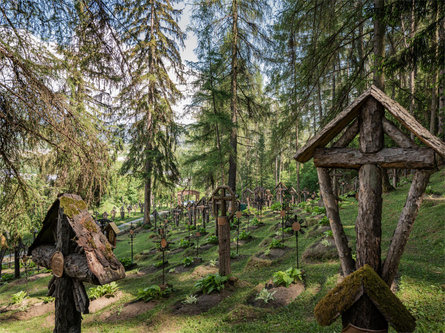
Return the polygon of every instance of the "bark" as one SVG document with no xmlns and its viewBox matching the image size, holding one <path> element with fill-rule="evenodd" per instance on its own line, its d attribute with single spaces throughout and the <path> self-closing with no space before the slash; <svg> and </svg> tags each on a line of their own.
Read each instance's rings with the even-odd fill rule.
<svg viewBox="0 0 445 333">
<path fill-rule="evenodd" d="M 429 148 L 385 148 L 375 153 L 370 154 L 362 152 L 356 149 L 348 148 L 319 148 L 315 150 L 314 159 L 314 163 L 317 167 L 340 168 L 359 168 L 365 164 L 376 164 L 383 168 L 397 168 L 420 169 L 432 169 L 436 167 L 435 158 L 435 151 Z"/>
<path fill-rule="evenodd" d="M 7 251 L 7 248 L 0 248 L 0 279 L 1 277 L 3 264 L 3 260 L 5 255 Z"/>
<path fill-rule="evenodd" d="M 229 221 L 227 217 L 227 209 L 226 207 L 227 203 L 221 199 L 221 216 L 217 218 L 218 222 L 217 225 L 219 237 L 219 246 L 218 250 L 219 256 L 219 274 L 222 276 L 227 276 L 231 274 L 230 257 L 230 225 Z M 223 190 L 223 196 L 225 196 L 225 190 Z"/>
<path fill-rule="evenodd" d="M 230 138 L 230 144 L 231 150 L 229 156 L 229 173 L 228 185 L 235 193 L 236 191 L 237 156 L 237 117 L 238 113 L 237 106 L 237 86 L 238 64 L 238 5 L 237 0 L 232 0 L 232 32 L 231 77 L 231 114 L 232 126 Z"/>
<path fill-rule="evenodd" d="M 321 194 L 329 221 L 339 256 L 343 274 L 345 276 L 353 272 L 354 270 L 355 264 L 351 254 L 351 250 L 348 245 L 348 240 L 341 223 L 337 201 L 331 186 L 331 179 L 327 168 L 317 168 L 319 182 Z"/>
<path fill-rule="evenodd" d="M 20 252 L 22 244 L 22 239 L 20 238 L 19 237 L 17 246 L 14 249 L 14 278 L 16 279 L 20 278 Z"/>
<path fill-rule="evenodd" d="M 439 79 L 437 66 L 433 64 L 432 73 L 431 103 L 430 122 L 430 132 L 434 135 L 436 132 L 436 124 L 438 101 L 438 90 L 437 83 Z M 434 38 L 435 46 L 435 58 L 439 60 L 439 24 L 437 24 L 435 30 Z M 435 15 L 434 20 L 437 21 L 439 20 L 438 1 L 433 1 L 433 9 L 432 11 Z"/>
<path fill-rule="evenodd" d="M 431 173 L 430 171 L 424 171 L 420 170 L 415 173 L 407 198 L 406 202 L 401 214 L 396 228 L 391 241 L 386 259 L 383 265 L 382 273 L 382 277 L 388 285 L 391 285 L 397 272 L 398 266 L 406 244 L 407 242 L 419 209 L 423 199 L 423 195 L 429 180 Z"/>
<path fill-rule="evenodd" d="M 352 123 L 346 130 L 342 135 L 332 146 L 333 147 L 345 147 L 355 138 L 359 131 L 359 127 L 358 120 L 354 120 Z"/>
<path fill-rule="evenodd" d="M 389 176 L 387 170 L 388 169 L 383 169 L 382 172 L 382 189 L 383 193 L 388 193 L 394 191 L 395 189 L 391 184 L 389 180 Z M 434 159 L 431 164 L 434 165 Z M 393 166 L 396 167 L 398 166 Z"/>
<path fill-rule="evenodd" d="M 398 174 L 397 169 L 394 169 L 393 172 L 393 184 L 392 184 L 394 188 L 397 188 L 398 184 Z"/>
<path fill-rule="evenodd" d="M 395 124 L 385 118 L 383 118 L 383 125 L 384 133 L 388 135 L 399 147 L 404 148 L 416 148 L 417 146 L 411 139 L 397 128 Z"/>
<path fill-rule="evenodd" d="M 73 279 L 65 274 L 61 277 L 55 279 L 55 326 L 54 333 L 66 333 L 64 332 L 74 333 L 81 332 L 81 313 L 76 308 L 76 304 L 73 291 L 74 290 Z M 74 236 L 69 225 L 69 223 L 64 215 L 62 210 L 59 210 L 59 213 L 57 225 L 57 235 L 56 250 L 59 251 L 66 257 L 70 254 L 70 239 Z"/>
</svg>

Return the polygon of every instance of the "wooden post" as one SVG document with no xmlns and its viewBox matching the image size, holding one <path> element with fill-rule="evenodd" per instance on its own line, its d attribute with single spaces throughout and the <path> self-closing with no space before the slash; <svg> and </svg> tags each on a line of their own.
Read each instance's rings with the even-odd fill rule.
<svg viewBox="0 0 445 333">
<path fill-rule="evenodd" d="M 74 289 L 73 279 L 65 274 L 61 277 L 55 279 L 55 326 L 54 333 L 61 333 L 72 332 L 74 333 L 81 332 L 81 313 L 76 308 L 73 291 Z M 70 240 L 74 235 L 65 216 L 63 214 L 63 209 L 59 209 L 59 212 L 57 226 L 57 237 L 56 250 L 61 252 L 64 257 L 67 257 L 70 253 Z"/>
<path fill-rule="evenodd" d="M 380 167 L 375 164 L 363 164 L 359 170 L 359 204 L 355 230 L 357 235 L 356 246 L 357 259 L 356 264 L 357 269 L 367 264 L 371 266 L 379 274 L 381 270 L 381 225 L 382 203 L 382 173 Z M 379 151 L 383 148 L 383 131 L 382 120 L 384 112 L 383 106 L 373 98 L 369 98 L 365 104 L 359 116 L 360 138 L 360 151 L 363 153 L 375 153 Z M 342 318 L 344 327 L 349 323 L 362 328 L 379 330 L 380 329 L 387 329 L 388 324 L 384 317 L 368 297 L 365 295 L 358 300 L 356 304 L 343 314 Z"/>
<path fill-rule="evenodd" d="M 221 216 L 218 217 L 218 223 L 219 245 L 219 274 L 222 276 L 226 276 L 231 274 L 230 257 L 230 225 L 227 216 L 227 212 L 226 201 L 221 200 Z M 223 189 L 223 197 L 227 196 L 226 195 L 226 191 L 227 190 Z"/>
</svg>

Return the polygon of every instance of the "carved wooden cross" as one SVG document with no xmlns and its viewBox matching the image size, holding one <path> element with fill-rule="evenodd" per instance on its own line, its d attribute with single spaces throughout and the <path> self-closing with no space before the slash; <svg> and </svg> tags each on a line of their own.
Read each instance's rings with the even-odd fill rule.
<svg viewBox="0 0 445 333">
<path fill-rule="evenodd" d="M 334 119 L 304 146 L 297 153 L 295 157 L 298 162 L 307 162 L 312 156 L 318 173 L 320 189 L 327 212 L 344 275 L 347 275 L 366 264 L 379 274 L 389 286 L 394 279 L 398 265 L 412 227 L 431 173 L 436 167 L 437 160 L 445 156 L 445 144 L 421 126 L 410 113 L 373 85 Z M 382 264 L 381 255 L 382 168 L 396 168 L 417 169 L 403 210 L 387 253 L 386 259 Z M 357 259 L 355 263 L 352 258 L 346 235 L 341 224 L 336 197 L 332 189 L 328 168 L 354 168 L 359 170 L 359 204 L 356 225 L 356 243 Z M 342 314 L 344 327 L 349 323 L 365 329 L 387 329 L 387 321 L 369 298 L 362 297 L 352 307 Z M 419 147 L 396 127 L 393 123 L 384 117 L 384 108 L 406 128 L 417 136 L 428 147 L 424 148 Z M 388 135 L 399 147 L 395 148 L 384 148 L 384 134 Z M 346 148 L 358 133 L 360 134 L 359 149 Z M 342 131 L 350 123 L 351 123 L 338 140 L 329 148 L 324 147 Z"/>
<path fill-rule="evenodd" d="M 222 276 L 226 276 L 231 274 L 230 259 L 230 221 L 235 213 L 237 207 L 235 194 L 229 186 L 220 186 L 212 193 L 213 211 L 214 216 L 217 217 L 217 222 L 219 245 L 219 274 Z"/>
</svg>

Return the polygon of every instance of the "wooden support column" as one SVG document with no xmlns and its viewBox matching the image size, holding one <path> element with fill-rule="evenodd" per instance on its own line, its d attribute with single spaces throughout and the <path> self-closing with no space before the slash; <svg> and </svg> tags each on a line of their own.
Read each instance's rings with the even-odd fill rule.
<svg viewBox="0 0 445 333">
<path fill-rule="evenodd" d="M 425 190 L 432 172 L 430 171 L 426 171 L 418 170 L 414 175 L 412 183 L 403 209 L 389 247 L 387 256 L 382 268 L 382 277 L 388 285 L 391 285 L 397 272 L 398 266 L 410 233 L 412 229 L 414 222 L 423 199 L 423 194 Z"/>
<path fill-rule="evenodd" d="M 381 225 L 382 203 L 382 173 L 380 168 L 374 164 L 365 164 L 360 167 L 359 174 L 359 181 L 358 214 L 355 228 L 357 237 L 356 244 L 356 269 L 368 264 L 378 273 L 380 273 L 381 267 Z M 360 138 L 360 151 L 363 153 L 375 153 L 379 151 L 383 148 L 383 138 L 384 140 L 382 121 L 384 110 L 382 106 L 373 98 L 369 98 L 363 108 L 359 116 Z M 376 307 L 368 297 L 365 295 L 358 300 L 356 304 L 343 314 L 342 318 L 344 326 L 350 323 L 358 327 L 370 329 L 387 329 L 388 323 Z"/>
<path fill-rule="evenodd" d="M 339 256 L 342 269 L 344 276 L 348 275 L 354 271 L 355 264 L 351 254 L 351 250 L 348 245 L 348 241 L 341 222 L 339 212 L 337 201 L 331 185 L 331 180 L 328 169 L 324 168 L 317 168 L 319 182 L 321 194 L 329 221 Z"/>
<path fill-rule="evenodd" d="M 73 279 L 65 274 L 61 277 L 55 279 L 55 326 L 54 333 L 74 333 L 81 332 L 81 313 L 76 308 L 74 296 L 74 288 Z M 56 250 L 59 251 L 66 257 L 70 254 L 70 239 L 74 236 L 65 215 L 63 215 L 63 209 L 59 209 L 59 213 L 57 225 L 57 237 Z"/>
</svg>

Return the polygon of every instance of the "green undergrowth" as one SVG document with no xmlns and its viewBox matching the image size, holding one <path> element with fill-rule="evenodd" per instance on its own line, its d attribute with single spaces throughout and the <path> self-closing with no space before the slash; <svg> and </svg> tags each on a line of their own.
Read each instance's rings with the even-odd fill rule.
<svg viewBox="0 0 445 333">
<path fill-rule="evenodd" d="M 338 260 L 310 263 L 300 262 L 304 275 L 305 289 L 294 302 L 285 307 L 264 309 L 255 308 L 248 304 L 248 299 L 259 292 L 273 277 L 276 272 L 285 271 L 290 267 L 296 267 L 295 237 L 289 234 L 285 235 L 285 254 L 275 259 L 255 259 L 256 254 L 264 253 L 274 238 L 277 224 L 281 220 L 278 214 L 267 211 L 257 219 L 265 225 L 249 231 L 253 239 L 239 247 L 240 256 L 232 262 L 232 275 L 239 280 L 233 287 L 223 289 L 229 295 L 217 305 L 198 315 L 180 315 L 175 313 L 174 305 L 179 304 L 196 291 L 195 285 L 197 281 L 208 274 L 218 273 L 209 263 L 218 258 L 218 245 L 199 251 L 198 257 L 202 258 L 202 263 L 184 268 L 184 258 L 197 256 L 195 246 L 173 253 L 179 246 L 180 241 L 190 234 L 185 230 L 183 220 L 180 228 L 173 228 L 167 236 L 170 250 L 165 253 L 168 264 L 165 268 L 166 282 L 174 288 L 167 299 L 163 297 L 150 301 L 155 305 L 140 315 L 124 320 L 106 320 L 105 313 L 122 313 L 125 304 L 136 300 L 140 290 L 149 286 L 162 284 L 162 268 L 155 268 L 153 264 L 162 260 L 162 252 L 153 250 L 159 246 L 160 238 L 150 230 L 144 230 L 138 233 L 134 240 L 134 256 L 137 267 L 127 273 L 127 278 L 116 282 L 122 295 L 112 304 L 94 314 L 84 315 L 83 332 L 267 332 L 341 332 L 341 323 L 338 318 L 331 326 L 322 327 L 316 322 L 313 311 L 315 306 L 337 283 L 339 268 Z M 397 295 L 417 320 L 416 332 L 445 332 L 444 288 L 445 206 L 445 170 L 441 170 L 432 176 L 429 186 L 433 196 L 425 198 L 414 226 L 399 267 Z M 382 225 L 382 257 L 384 258 L 397 221 L 405 202 L 409 184 L 405 184 L 392 193 L 384 194 L 384 201 Z M 12 295 L 23 290 L 29 294 L 27 302 L 36 302 L 46 295 L 48 282 L 51 277 L 47 275 L 42 278 L 25 283 L 25 279 L 10 282 L 0 287 L 0 308 L 9 304 Z M 53 328 L 52 313 L 26 320 L 5 319 L 5 313 L 0 313 L 0 332 L 51 332 Z M 341 217 L 353 251 L 355 237 L 354 224 L 357 213 L 357 202 L 352 198 L 348 198 L 341 203 Z M 130 257 L 129 233 L 119 236 L 115 254 L 120 259 Z M 324 236 L 311 237 L 307 233 L 299 236 L 300 259 L 305 249 Z M 203 246 L 214 233 L 215 222 L 211 221 L 207 227 L 207 235 L 200 237 L 199 244 Z M 244 216 L 241 220 L 241 231 L 245 229 L 248 219 Z M 313 220 L 308 232 L 317 226 L 317 221 Z M 236 237 L 236 231 L 231 231 L 231 238 Z M 301 217 L 312 214 L 300 212 Z M 193 237 L 191 243 L 197 244 Z M 93 287 L 87 284 L 86 289 Z"/>
</svg>

